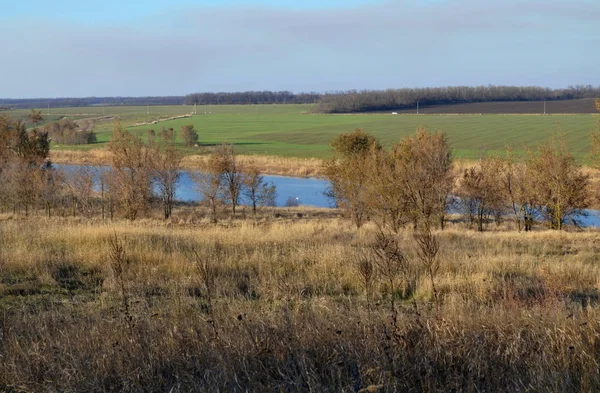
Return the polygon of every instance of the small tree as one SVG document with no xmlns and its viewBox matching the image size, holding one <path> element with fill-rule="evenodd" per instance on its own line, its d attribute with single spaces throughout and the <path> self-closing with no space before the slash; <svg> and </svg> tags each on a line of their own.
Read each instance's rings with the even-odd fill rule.
<svg viewBox="0 0 600 393">
<path fill-rule="evenodd" d="M 369 196 L 367 184 L 372 173 L 370 173 L 372 156 L 381 148 L 376 138 L 357 128 L 354 132 L 341 134 L 332 140 L 330 144 L 334 154 L 334 158 L 324 162 L 325 173 L 331 184 L 330 194 L 335 200 L 337 206 L 347 211 L 351 219 L 359 229 L 367 219 L 369 212 Z"/>
<path fill-rule="evenodd" d="M 342 158 L 347 158 L 368 153 L 374 146 L 380 149 L 380 145 L 377 139 L 373 136 L 367 133 L 361 129 L 357 128 L 353 132 L 340 134 L 331 141 L 330 145 L 336 155 Z"/>
<path fill-rule="evenodd" d="M 133 135 L 123 129 L 117 120 L 114 127 L 112 139 L 109 144 L 109 150 L 111 154 L 111 175 L 110 186 L 111 194 L 115 196 L 124 215 L 128 219 L 133 220 L 148 210 L 152 194 L 151 185 L 151 170 L 149 154 L 149 150 L 139 137 Z"/>
<path fill-rule="evenodd" d="M 478 230 L 483 232 L 484 224 L 490 216 L 494 216 L 498 224 L 500 222 L 500 218 L 505 211 L 506 207 L 505 189 L 503 185 L 501 177 L 504 169 L 503 161 L 497 157 L 492 156 L 481 159 L 479 167 L 472 167 L 464 171 L 460 184 L 458 193 L 469 215 L 471 222 L 476 221 Z"/>
<path fill-rule="evenodd" d="M 80 207 L 85 211 L 91 211 L 93 198 L 94 174 L 91 168 L 87 167 L 82 167 L 75 170 L 63 170 L 61 178 L 63 182 L 63 188 L 67 193 L 69 197 L 71 206 L 71 212 L 74 217 Z"/>
<path fill-rule="evenodd" d="M 415 227 L 422 221 L 440 223 L 442 229 L 444 225 L 447 200 L 453 185 L 452 166 L 452 151 L 444 133 L 432 133 L 423 127 L 418 127 L 415 137 L 404 137 L 392 150 L 392 159 L 395 161 L 397 180 L 406 191 L 408 213 Z"/>
<path fill-rule="evenodd" d="M 43 121 L 43 116 L 41 111 L 37 111 L 33 109 L 31 109 L 29 115 L 28 113 L 28 118 L 31 123 L 35 125 L 37 125 Z"/>
<path fill-rule="evenodd" d="M 515 218 L 519 232 L 522 229 L 529 232 L 533 227 L 534 222 L 539 209 L 539 204 L 538 197 L 534 189 L 534 185 L 535 181 L 527 164 L 522 162 L 516 162 L 511 150 L 507 149 L 507 158 L 504 163 L 504 167 L 501 175 L 502 187 Z"/>
<path fill-rule="evenodd" d="M 181 127 L 181 131 L 182 137 L 186 146 L 193 146 L 198 143 L 198 134 L 193 125 L 185 125 Z"/>
<path fill-rule="evenodd" d="M 577 213 L 588 205 L 589 191 L 588 193 L 589 176 L 582 173 L 580 166 L 576 164 L 574 159 L 567 149 L 564 141 L 558 141 L 558 143 L 541 145 L 535 153 L 531 153 L 527 163 L 532 177 L 535 181 L 533 189 L 543 209 L 543 213 L 551 228 L 561 230 L 566 219 Z"/>
<path fill-rule="evenodd" d="M 67 144 L 71 145 L 95 143 L 97 140 L 96 135 L 93 130 L 93 122 L 87 122 L 84 130 L 79 124 L 72 120 L 64 118 L 59 121 L 46 124 L 43 129 L 48 133 L 52 140 L 54 142 L 58 144 Z"/>
<path fill-rule="evenodd" d="M 207 162 L 202 164 L 200 168 L 200 172 L 194 173 L 191 176 L 202 199 L 203 200 L 208 202 L 211 210 L 211 222 L 217 222 L 217 209 L 223 189 L 222 184 L 223 175 L 216 165 L 214 156 L 210 156 Z"/>
<path fill-rule="evenodd" d="M 181 155 L 174 146 L 174 135 L 164 134 L 159 143 L 151 145 L 153 159 L 152 162 L 152 176 L 157 188 L 163 207 L 163 215 L 164 219 L 168 219 L 171 215 L 175 200 L 175 194 L 177 185 L 180 179 L 179 167 L 181 160 Z"/>
<path fill-rule="evenodd" d="M 14 212 L 20 206 L 25 209 L 25 213 L 29 214 L 30 208 L 34 208 L 41 197 L 50 164 L 48 158 L 50 146 L 50 141 L 46 132 L 40 132 L 36 127 L 31 131 L 27 131 L 24 122 L 16 121 L 0 115 L 0 193 L 5 205 L 12 205 Z"/>
<path fill-rule="evenodd" d="M 172 128 L 164 129 L 166 128 L 162 127 L 158 135 L 161 141 L 175 141 L 176 139 L 176 133 L 174 129 Z"/>
<path fill-rule="evenodd" d="M 243 184 L 243 174 L 242 169 L 238 163 L 235 154 L 233 146 L 226 144 L 222 144 L 215 149 L 208 164 L 212 166 L 211 171 L 216 173 L 220 173 L 223 184 L 223 188 L 224 192 L 223 196 L 231 206 L 232 214 L 236 214 L 236 208 L 239 203 Z"/>
<path fill-rule="evenodd" d="M 409 210 L 410 212 L 409 199 L 407 195 L 408 190 L 401 185 L 401 181 L 406 175 L 402 166 L 393 157 L 389 152 L 382 149 L 373 152 L 367 161 L 367 168 L 365 172 L 368 176 L 366 185 L 367 191 L 368 210 L 380 231 L 387 228 L 396 233 L 400 230 L 401 226 L 410 221 Z"/>
<path fill-rule="evenodd" d="M 150 145 L 154 145 L 156 141 L 156 134 L 154 130 L 155 129 L 148 129 L 146 133 L 146 135 L 147 143 Z"/>
<path fill-rule="evenodd" d="M 243 194 L 251 204 L 254 216 L 256 217 L 258 206 L 274 206 L 276 197 L 276 187 L 272 184 L 266 183 L 258 168 L 254 165 L 246 167 L 243 173 Z"/>
</svg>

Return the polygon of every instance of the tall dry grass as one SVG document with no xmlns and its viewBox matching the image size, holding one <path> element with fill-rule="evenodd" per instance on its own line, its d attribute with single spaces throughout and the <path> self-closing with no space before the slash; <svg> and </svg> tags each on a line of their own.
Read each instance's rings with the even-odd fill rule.
<svg viewBox="0 0 600 393">
<path fill-rule="evenodd" d="M 288 157 L 270 156 L 248 155 L 236 155 L 236 160 L 243 166 L 247 166 L 252 165 L 258 167 L 262 173 L 272 175 L 292 176 L 297 177 L 305 177 L 324 176 L 322 160 L 317 158 L 306 158 Z M 183 168 L 190 169 L 198 169 L 201 163 L 207 159 L 207 156 L 194 155 L 184 157 L 181 164 Z"/>
<path fill-rule="evenodd" d="M 305 158 L 251 155 L 236 155 L 236 158 L 242 166 L 247 165 L 253 165 L 259 168 L 264 174 L 300 177 L 316 177 L 323 176 L 322 160 L 317 158 Z M 110 162 L 110 153 L 104 149 L 93 149 L 88 151 L 52 150 L 50 156 L 51 161 L 55 163 L 64 164 L 103 165 L 108 165 Z M 190 155 L 183 158 L 181 164 L 181 169 L 198 170 L 208 157 L 207 155 Z"/>
<path fill-rule="evenodd" d="M 150 219 L 134 222 L 87 219 L 49 219 L 0 216 L 0 390 L 11 391 L 443 391 L 597 391 L 600 387 L 599 261 L 600 235 L 595 231 L 573 233 L 544 231 L 519 233 L 503 230 L 476 234 L 455 223 L 438 233 L 440 267 L 434 278 L 440 303 L 435 308 L 431 282 L 418 257 L 411 228 L 399 233 L 398 242 L 407 262 L 405 274 L 396 275 L 392 293 L 388 278 L 375 267 L 368 299 L 360 267 L 361 261 L 372 259 L 376 230 L 368 226 L 357 231 L 346 221 L 305 210 L 285 217 L 268 214 L 258 221 L 235 220 L 212 225 L 205 221 L 175 224 Z M 389 306 L 394 298 L 396 319 Z"/>
</svg>

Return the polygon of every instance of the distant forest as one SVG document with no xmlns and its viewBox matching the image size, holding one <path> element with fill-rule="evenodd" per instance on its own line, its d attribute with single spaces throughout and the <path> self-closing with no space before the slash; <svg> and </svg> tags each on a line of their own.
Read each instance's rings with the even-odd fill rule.
<svg viewBox="0 0 600 393">
<path fill-rule="evenodd" d="M 297 94 L 287 91 L 281 91 L 277 92 L 269 91 L 249 91 L 245 92 L 241 92 L 227 93 L 223 92 L 215 93 L 196 93 L 185 96 L 185 104 L 211 105 L 258 104 L 306 104 L 317 103 L 322 98 L 321 94 L 313 92 L 309 93 L 301 93 Z"/>
<path fill-rule="evenodd" d="M 196 93 L 185 96 L 130 97 L 97 97 L 75 98 L 44 98 L 22 99 L 0 99 L 0 110 L 56 107 L 120 106 L 170 105 L 215 105 L 278 104 L 305 104 L 318 103 L 322 95 L 318 93 L 303 93 L 297 94 L 286 91 L 247 91 L 243 92 Z"/>
<path fill-rule="evenodd" d="M 127 106 L 150 105 L 182 105 L 185 97 L 181 96 L 157 96 L 155 97 L 96 97 L 74 98 L 42 98 L 20 99 L 6 99 L 0 98 L 0 110 L 17 109 L 42 108 L 75 107 L 106 106 Z"/>
<path fill-rule="evenodd" d="M 490 85 L 471 87 L 465 86 L 418 88 L 409 88 L 378 90 L 354 90 L 322 93 L 294 93 L 287 91 L 260 91 L 204 93 L 195 93 L 184 96 L 138 97 L 107 97 L 61 98 L 7 99 L 0 99 L 0 110 L 54 107 L 121 106 L 156 105 L 213 105 L 284 104 L 318 104 L 314 111 L 321 113 L 352 113 L 416 108 L 417 102 L 421 107 L 463 103 L 558 100 L 568 100 L 600 97 L 600 86 L 584 85 L 571 86 L 563 89 L 554 89 L 531 86 L 496 86 Z"/>
<path fill-rule="evenodd" d="M 464 86 L 428 88 L 411 88 L 379 90 L 347 91 L 323 95 L 320 100 L 317 111 L 323 113 L 352 113 L 387 110 L 399 110 L 417 107 L 417 103 L 421 106 L 484 102 L 532 101 L 555 100 L 567 100 L 600 97 L 600 86 L 596 87 L 589 85 L 571 86 L 565 89 L 552 89 L 539 87 L 495 86 L 484 86 L 470 87 Z"/>
</svg>

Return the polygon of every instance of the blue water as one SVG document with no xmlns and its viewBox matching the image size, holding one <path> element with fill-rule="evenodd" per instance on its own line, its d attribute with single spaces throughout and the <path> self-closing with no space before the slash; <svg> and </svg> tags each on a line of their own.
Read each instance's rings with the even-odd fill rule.
<svg viewBox="0 0 600 393">
<path fill-rule="evenodd" d="M 326 180 L 314 178 L 305 178 L 278 176 L 264 176 L 264 181 L 275 185 L 277 190 L 276 206 L 286 206 L 287 199 L 296 200 L 299 206 L 332 207 L 332 201 L 325 195 L 330 183 Z M 186 171 L 181 171 L 181 177 L 176 192 L 176 199 L 180 201 L 189 202 L 195 202 L 201 199 L 190 176 L 190 172 Z M 584 215 L 578 215 L 575 217 L 582 227 L 596 227 L 600 228 L 600 211 L 596 210 L 586 209 Z M 64 165 L 56 164 L 55 167 L 68 171 L 91 166 L 69 165 Z M 101 170 L 107 170 L 109 167 L 96 167 L 98 175 Z"/>
<path fill-rule="evenodd" d="M 276 206 L 286 206 L 286 202 L 290 199 L 295 201 L 302 206 L 327 207 L 332 207 L 331 200 L 324 194 L 330 183 L 326 180 L 314 178 L 305 178 L 278 176 L 264 176 L 264 182 L 275 184 L 277 192 Z M 201 199 L 190 176 L 190 172 L 186 171 L 180 171 L 181 177 L 176 192 L 176 199 L 185 202 L 195 202 Z M 108 170 L 108 167 L 95 167 L 80 165 L 65 165 L 55 164 L 55 168 L 67 171 L 74 171 L 84 167 L 97 169 L 98 176 L 101 170 Z"/>
<path fill-rule="evenodd" d="M 585 215 L 577 215 L 576 218 L 579 222 L 582 227 L 595 227 L 600 228 L 600 211 L 596 210 L 588 209 L 584 210 Z"/>
<path fill-rule="evenodd" d="M 330 201 L 324 194 L 325 190 L 329 187 L 329 182 L 325 180 L 313 178 L 302 178 L 278 176 L 264 176 L 264 182 L 275 184 L 277 192 L 276 206 L 285 206 L 288 198 L 297 201 L 299 205 L 322 207 L 331 207 Z M 176 199 L 183 201 L 196 201 L 200 200 L 198 193 L 195 188 L 194 183 L 190 176 L 190 172 L 182 171 L 179 184 L 176 191 Z"/>
</svg>

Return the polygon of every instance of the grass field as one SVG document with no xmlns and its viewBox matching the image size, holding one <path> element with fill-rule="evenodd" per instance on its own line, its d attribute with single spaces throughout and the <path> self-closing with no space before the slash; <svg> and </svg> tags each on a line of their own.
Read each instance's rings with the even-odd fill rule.
<svg viewBox="0 0 600 393">
<path fill-rule="evenodd" d="M 135 222 L 0 215 L 0 390 L 10 392 L 92 391 L 235 392 L 471 392 L 598 391 L 600 387 L 599 291 L 598 231 L 572 233 L 542 230 L 523 234 L 504 227 L 485 233 L 475 233 L 454 222 L 437 235 L 440 242 L 440 270 L 434 275 L 440 301 L 435 301 L 430 279 L 414 248 L 410 227 L 397 235 L 408 265 L 387 269 L 371 250 L 376 229 L 370 225 L 357 230 L 333 211 L 299 210 L 303 215 L 283 209 L 264 214 L 257 226 L 252 220 L 234 220 L 212 225 L 207 218 L 186 209 L 177 210 L 171 223 L 150 219 Z M 365 265 L 369 260 L 374 270 L 365 281 Z M 115 250 L 115 236 L 123 249 Z"/>
<path fill-rule="evenodd" d="M 420 106 L 419 111 L 420 114 L 544 114 L 544 108 L 547 114 L 588 114 L 595 113 L 594 102 L 594 98 L 582 98 L 584 99 L 560 100 L 534 101 L 511 101 L 446 104 Z M 395 110 L 399 113 L 416 113 L 416 108 Z"/>
<path fill-rule="evenodd" d="M 496 114 L 472 115 L 467 114 L 451 115 L 372 114 L 330 115 L 310 114 L 312 105 L 252 105 L 247 106 L 202 106 L 197 109 L 198 114 L 188 118 L 163 121 L 153 124 L 138 126 L 133 125 L 143 122 L 149 122 L 190 113 L 193 108 L 189 106 L 65 108 L 50 109 L 49 121 L 64 115 L 76 119 L 97 117 L 96 126 L 99 143 L 94 145 L 78 146 L 54 146 L 55 149 L 72 150 L 83 150 L 102 147 L 110 137 L 114 120 L 117 116 L 125 127 L 144 136 L 148 128 L 172 127 L 179 130 L 182 125 L 193 124 L 200 134 L 200 144 L 204 146 L 225 142 L 235 144 L 239 153 L 246 154 L 273 155 L 303 157 L 326 157 L 329 152 L 328 144 L 337 134 L 359 128 L 375 135 L 385 144 L 389 145 L 407 135 L 413 134 L 418 126 L 425 126 L 430 129 L 447 133 L 450 142 L 457 158 L 478 158 L 483 151 L 502 153 L 508 144 L 520 153 L 554 136 L 564 136 L 570 149 L 578 160 L 584 161 L 589 149 L 589 134 L 596 123 L 597 115 L 587 114 L 554 115 Z M 188 154 L 201 152 L 198 148 L 187 148 L 181 147 Z M 7 112 L 16 117 L 26 116 L 27 111 Z"/>
</svg>

